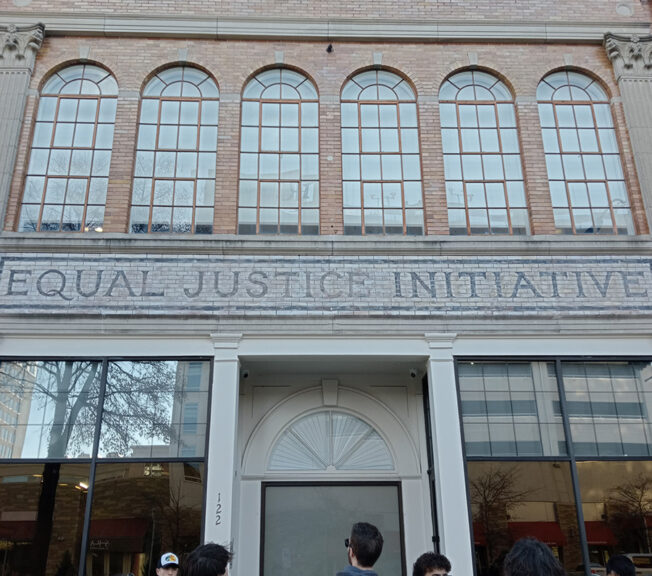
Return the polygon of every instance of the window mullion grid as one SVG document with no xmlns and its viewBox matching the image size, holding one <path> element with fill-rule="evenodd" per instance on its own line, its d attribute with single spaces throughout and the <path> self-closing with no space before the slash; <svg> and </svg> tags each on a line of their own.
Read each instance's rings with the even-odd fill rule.
<svg viewBox="0 0 652 576">
<path fill-rule="evenodd" d="M 611 197 L 610 185 L 605 163 L 605 154 L 602 148 L 602 144 L 599 135 L 599 128 L 595 111 L 593 99 L 589 103 L 593 121 L 593 128 L 597 144 L 598 150 L 597 154 L 601 155 L 600 156 L 604 177 L 603 183 L 604 181 L 607 197 L 608 207 L 610 213 L 613 233 L 618 235 L 618 231 L 615 214 L 613 203 Z M 620 154 L 617 155 L 620 159 Z"/>
<path fill-rule="evenodd" d="M 465 218 L 467 231 L 467 235 L 471 235 L 470 208 L 467 191 L 467 183 L 463 171 L 463 151 L 462 130 L 461 121 L 460 104 L 458 99 L 454 100 L 456 115 L 456 122 L 458 142 L 458 153 L 460 169 L 460 176 L 463 190 L 464 206 Z"/>
<path fill-rule="evenodd" d="M 275 182 L 277 191 L 277 203 L 276 208 L 277 218 L 276 233 L 280 235 L 281 227 L 281 202 L 280 191 L 281 161 L 281 144 L 282 122 L 282 101 L 280 95 L 283 89 L 282 81 L 279 87 L 279 99 L 271 102 L 278 106 L 278 122 L 275 127 L 277 131 L 277 144 L 275 152 L 277 156 L 277 178 Z"/>
<path fill-rule="evenodd" d="M 561 138 L 561 129 L 557 111 L 558 104 L 567 104 L 563 101 L 558 102 L 551 100 L 555 124 L 556 135 L 558 144 L 558 149 L 559 163 L 566 193 L 568 206 L 569 219 L 570 221 L 572 234 L 578 234 L 575 225 L 575 220 L 570 192 L 569 181 L 566 175 L 563 160 L 563 150 Z"/>
<path fill-rule="evenodd" d="M 297 152 L 299 160 L 299 169 L 297 187 L 297 229 L 299 234 L 302 235 L 302 173 L 303 159 L 302 136 L 302 128 L 303 124 L 302 111 L 303 111 L 301 98 L 298 100 L 291 100 L 291 102 L 296 103 L 298 109 L 297 122 L 297 135 L 298 139 L 297 148 Z M 279 200 L 280 202 L 281 195 L 279 186 Z M 318 171 L 319 169 L 319 151 L 318 153 Z M 319 117 L 319 105 L 318 107 L 318 119 Z"/>
<path fill-rule="evenodd" d="M 92 448 L 88 488 L 86 496 L 86 506 L 84 511 L 84 515 L 79 559 L 78 574 L 82 575 L 86 574 L 86 560 L 89 541 L 92 508 L 95 486 L 95 481 L 102 420 L 108 375 L 108 358 L 103 358 L 102 363 L 100 382 L 100 388 L 98 400 L 94 439 Z"/>
<path fill-rule="evenodd" d="M 502 139 L 500 119 L 498 109 L 498 101 L 494 100 L 493 104 L 494 110 L 494 116 L 496 120 L 496 128 L 495 126 L 498 144 L 498 151 L 502 168 L 503 175 L 503 179 L 502 183 L 503 187 L 503 193 L 505 200 L 505 208 L 508 227 L 508 232 L 511 236 L 513 232 L 511 209 L 507 188 L 507 175 L 505 163 L 505 154 Z M 516 111 L 513 102 L 509 101 L 502 101 L 499 103 L 506 105 L 511 105 L 514 110 L 514 117 L 516 117 Z M 518 154 L 520 163 L 522 161 L 520 154 L 520 141 L 519 143 Z"/>
<path fill-rule="evenodd" d="M 362 132 L 363 128 L 362 123 L 362 115 L 361 111 L 362 105 L 359 99 L 356 102 L 358 118 L 358 150 L 357 157 L 358 155 L 359 176 L 361 200 L 361 235 L 366 235 L 365 200 L 364 190 L 365 186 L 365 180 L 362 173 Z"/>
<path fill-rule="evenodd" d="M 97 151 L 97 133 L 99 125 L 99 116 L 102 99 L 100 94 L 100 96 L 88 98 L 96 100 L 96 106 L 91 147 L 91 157 L 89 174 L 86 180 L 86 187 L 83 211 L 82 212 L 82 220 L 80 224 L 80 230 L 84 231 L 88 231 L 87 225 L 87 216 L 90 199 L 90 188 L 93 177 L 93 168 L 96 149 Z M 79 123 L 76 123 L 75 130 L 73 136 L 73 143 Z"/>
<path fill-rule="evenodd" d="M 580 158 L 584 179 L 580 181 L 585 187 L 589 213 L 591 217 L 592 227 L 594 234 L 597 230 L 597 228 L 594 211 L 591 197 L 589 193 L 588 184 L 588 176 L 584 160 L 584 155 L 581 150 L 579 135 L 579 129 L 575 107 L 577 101 L 572 100 L 568 102 L 571 107 L 575 126 L 574 127 L 575 135 L 578 142 L 578 151 L 577 153 Z M 596 139 L 598 135 L 597 130 L 594 123 L 594 128 L 596 131 Z M 599 138 L 598 140 L 598 147 L 600 151 Z M 589 104 L 592 109 L 592 104 L 589 100 Z"/>
<path fill-rule="evenodd" d="M 481 177 L 478 183 L 482 184 L 483 197 L 484 201 L 484 209 L 486 217 L 487 227 L 488 234 L 491 234 L 491 225 L 489 205 L 486 188 L 487 178 L 485 172 L 485 167 L 484 156 L 482 148 L 480 133 L 479 101 L 475 100 L 467 104 L 473 105 L 476 123 L 475 129 L 478 140 L 478 150 L 474 153 L 480 158 L 481 173 Z M 477 86 L 473 85 L 475 95 L 476 90 Z"/>
<path fill-rule="evenodd" d="M 574 494 L 575 504 L 583 563 L 585 571 L 588 575 L 588 568 L 590 561 L 584 517 L 582 505 L 582 498 L 580 490 L 579 477 L 576 462 L 576 458 L 573 439 L 571 434 L 570 421 L 566 403 L 565 388 L 563 380 L 563 364 L 558 357 L 555 361 L 555 368 L 557 384 L 557 388 L 560 402 L 560 410 L 565 433 L 567 450 L 570 462 L 571 476 Z"/>
<path fill-rule="evenodd" d="M 401 174 L 400 185 L 401 195 L 402 223 L 403 235 L 407 235 L 407 215 L 405 195 L 405 187 L 406 175 L 404 171 L 403 156 L 403 151 L 401 135 L 401 128 L 402 126 L 400 112 L 400 102 L 397 96 L 397 99 L 395 103 L 396 111 L 397 125 L 395 129 L 397 131 L 398 147 L 398 154 L 400 165 Z M 382 155 L 382 128 L 379 122 L 379 141 L 381 153 Z M 416 101 L 415 103 L 415 113 L 416 111 Z M 382 159 L 381 161 L 381 169 L 382 167 Z"/>
<path fill-rule="evenodd" d="M 386 234 L 386 220 L 385 191 L 383 169 L 383 155 L 380 146 L 380 128 L 381 130 L 380 111 L 381 105 L 385 103 L 378 99 L 376 103 L 378 125 L 377 129 L 379 138 L 379 149 L 378 153 L 379 157 L 380 182 L 379 180 L 381 205 L 382 227 L 383 234 Z"/>
</svg>

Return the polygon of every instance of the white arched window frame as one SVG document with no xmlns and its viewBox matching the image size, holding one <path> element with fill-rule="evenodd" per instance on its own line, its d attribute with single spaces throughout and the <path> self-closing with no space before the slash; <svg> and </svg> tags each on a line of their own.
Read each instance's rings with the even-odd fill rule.
<svg viewBox="0 0 652 576">
<path fill-rule="evenodd" d="M 104 215 L 107 194 L 118 90 L 117 82 L 109 72 L 95 65 L 84 64 L 66 67 L 53 74 L 41 89 L 24 189 L 19 226 L 19 231 L 103 231 Z"/>
<path fill-rule="evenodd" d="M 374 428 L 356 416 L 339 411 L 325 410 L 302 417 L 293 423 L 284 430 L 272 449 L 268 465 L 268 471 L 280 471 L 301 470 L 305 471 L 364 470 L 394 470 L 394 463 L 386 443 Z"/>
<path fill-rule="evenodd" d="M 529 233 L 529 222 L 523 178 L 522 165 L 513 96 L 505 84 L 490 74 L 478 71 L 465 71 L 453 75 L 444 82 L 439 93 L 440 111 L 450 235 L 479 234 L 508 234 L 521 235 Z"/>
<path fill-rule="evenodd" d="M 397 234 L 420 235 L 424 233 L 424 215 L 416 97 L 408 82 L 390 71 L 374 70 L 357 74 L 344 85 L 341 96 L 342 158 L 343 184 L 343 213 L 345 234 Z"/>
<path fill-rule="evenodd" d="M 537 97 L 555 225 L 559 233 L 572 234 L 592 233 L 597 234 L 635 234 L 628 194 L 620 156 L 618 143 L 607 94 L 598 82 L 586 75 L 570 71 L 559 71 L 546 76 L 540 83 L 537 90 Z"/>
<path fill-rule="evenodd" d="M 317 89 L 307 77 L 293 70 L 276 68 L 260 73 L 247 84 L 243 93 L 242 104 L 238 209 L 238 234 L 295 234 L 310 235 L 319 234 L 319 114 Z"/>
<path fill-rule="evenodd" d="M 130 231 L 134 233 L 162 232 L 210 234 L 213 230 L 219 101 L 219 92 L 215 81 L 203 71 L 189 65 L 162 70 L 147 83 L 142 93 L 133 184 Z"/>
</svg>

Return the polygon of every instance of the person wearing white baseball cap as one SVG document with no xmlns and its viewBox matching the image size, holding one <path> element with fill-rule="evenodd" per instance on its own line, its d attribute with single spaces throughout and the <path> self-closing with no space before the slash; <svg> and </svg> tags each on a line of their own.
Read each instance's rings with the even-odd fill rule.
<svg viewBox="0 0 652 576">
<path fill-rule="evenodd" d="M 177 555 L 171 552 L 166 552 L 158 559 L 156 571 L 156 576 L 177 576 L 179 569 L 179 559 Z"/>
</svg>

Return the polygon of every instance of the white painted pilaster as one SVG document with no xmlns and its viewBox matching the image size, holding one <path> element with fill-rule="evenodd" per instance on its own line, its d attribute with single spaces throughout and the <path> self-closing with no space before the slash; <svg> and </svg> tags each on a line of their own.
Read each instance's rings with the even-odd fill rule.
<svg viewBox="0 0 652 576">
<path fill-rule="evenodd" d="M 206 518 L 204 538 L 206 542 L 214 542 L 231 547 L 234 536 L 237 532 L 239 479 L 239 462 L 237 454 L 239 379 L 240 366 L 238 356 L 241 334 L 211 334 L 214 350 L 214 363 L 209 430 L 209 440 L 207 458 L 207 490 L 205 514 Z M 235 575 L 235 569 L 230 572 Z"/>
<path fill-rule="evenodd" d="M 429 398 L 431 410 L 431 430 L 433 441 L 437 510 L 441 550 L 451 561 L 453 574 L 473 575 L 473 566 L 463 452 L 459 409 L 453 357 L 453 345 L 456 335 L 448 333 L 429 333 L 425 335 L 430 352 L 428 362 Z"/>
<path fill-rule="evenodd" d="M 18 141 L 22 124 L 29 83 L 34 65 L 36 54 L 40 48 L 44 37 L 44 27 L 40 23 L 34 26 L 18 27 L 12 24 L 5 26 L 0 23 L 0 125 L 2 129 L 0 133 L 0 227 L 4 226 L 4 218 L 6 211 L 6 204 L 11 183 L 18 145 Z"/>
<path fill-rule="evenodd" d="M 642 36 L 620 36 L 608 33 L 604 42 L 608 57 L 612 63 L 621 94 L 626 122 L 628 129 L 649 226 L 652 226 L 652 89 L 652 35 Z"/>
</svg>

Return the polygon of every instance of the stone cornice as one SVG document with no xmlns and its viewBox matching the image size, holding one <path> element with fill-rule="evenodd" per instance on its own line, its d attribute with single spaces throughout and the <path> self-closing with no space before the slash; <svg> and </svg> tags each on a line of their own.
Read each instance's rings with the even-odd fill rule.
<svg viewBox="0 0 652 576">
<path fill-rule="evenodd" d="M 19 27 L 12 23 L 5 25 L 0 25 L 0 69 L 28 69 L 32 71 L 36 55 L 42 44 L 44 36 L 44 26 L 40 24 L 29 26 Z"/>
<path fill-rule="evenodd" d="M 461 237 L 439 236 L 417 237 L 367 237 L 333 236 L 308 237 L 290 236 L 245 237 L 236 235 L 192 236 L 159 235 L 136 236 L 128 234 L 69 234 L 49 233 L 35 234 L 12 232 L 4 232 L 0 237 L 0 253 L 27 253 L 46 252 L 54 254 L 105 254 L 126 255 L 136 253 L 202 255 L 274 255 L 343 256 L 354 255 L 383 256 L 387 255 L 452 256 L 564 256 L 629 255 L 652 256 L 652 236 L 579 236 L 571 238 L 567 236 L 538 236 L 523 238 L 506 236 L 486 237 Z"/>
<path fill-rule="evenodd" d="M 643 36 L 633 35 L 629 37 L 609 33 L 605 37 L 604 43 L 607 54 L 613 65 L 618 81 L 622 78 L 644 78 L 652 81 L 652 35 Z"/>
<path fill-rule="evenodd" d="M 4 23 L 22 25 L 39 21 L 44 23 L 49 35 L 141 36 L 156 37 L 231 39 L 278 39 L 297 40 L 306 39 L 335 41 L 339 40 L 368 41 L 437 41 L 442 40 L 473 41 L 585 42 L 601 43 L 606 33 L 641 35 L 650 33 L 650 22 L 619 23 L 615 22 L 596 23 L 579 21 L 562 23 L 540 22 L 480 21 L 476 22 L 435 20 L 417 21 L 348 19 L 270 18 L 223 18 L 143 16 L 83 13 L 36 13 L 4 12 L 1 16 Z"/>
</svg>

